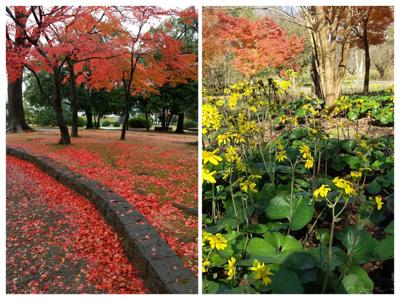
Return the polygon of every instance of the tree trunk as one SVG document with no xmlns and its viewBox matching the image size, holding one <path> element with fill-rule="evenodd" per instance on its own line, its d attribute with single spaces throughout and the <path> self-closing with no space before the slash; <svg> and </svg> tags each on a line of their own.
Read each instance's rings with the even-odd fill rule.
<svg viewBox="0 0 400 300">
<path fill-rule="evenodd" d="M 165 131 L 168 132 L 169 130 L 170 123 L 172 118 L 174 114 L 171 112 L 170 113 L 168 119 L 166 123 Z"/>
<path fill-rule="evenodd" d="M 165 130 L 166 126 L 166 122 L 165 109 L 162 109 L 161 118 L 161 129 L 164 130 Z"/>
<path fill-rule="evenodd" d="M 15 132 L 19 133 L 25 130 L 33 130 L 27 123 L 25 117 L 23 104 L 22 89 L 22 77 L 12 82 L 8 81 L 8 123 L 7 132 Z"/>
<path fill-rule="evenodd" d="M 74 66 L 72 61 L 68 60 L 68 67 L 70 75 L 69 80 L 70 85 L 71 101 L 72 122 L 71 132 L 71 136 L 74 137 L 78 137 L 78 101 L 76 93 L 76 83 L 74 70 Z"/>
<path fill-rule="evenodd" d="M 368 20 L 365 22 L 364 23 L 363 42 L 365 54 L 365 73 L 364 78 L 363 95 L 368 95 L 369 93 L 369 86 L 370 68 L 370 63 L 371 65 L 370 58 L 369 48 L 368 33 L 368 27 L 367 29 Z"/>
<path fill-rule="evenodd" d="M 72 143 L 71 142 L 69 132 L 64 119 L 62 111 L 62 103 L 60 87 L 60 83 L 59 83 L 57 71 L 54 71 L 54 102 L 54 106 L 56 117 L 57 123 L 59 127 L 61 135 L 60 139 L 59 144 L 67 145 Z"/>
<path fill-rule="evenodd" d="M 122 128 L 121 133 L 120 140 L 125 140 L 126 132 L 128 128 L 129 122 L 129 101 L 128 97 L 129 97 L 126 93 L 125 95 L 125 102 L 126 102 L 124 114 L 124 119 Z"/>
<path fill-rule="evenodd" d="M 313 82 L 319 82 L 321 89 L 321 97 L 325 102 L 325 106 L 331 113 L 335 105 L 335 100 L 339 98 L 341 93 L 341 88 L 346 69 L 350 48 L 350 43 L 349 39 L 351 31 L 353 27 L 350 23 L 343 24 L 344 28 L 340 33 L 343 39 L 339 42 L 337 39 L 338 33 L 338 28 L 339 16 L 343 16 L 343 20 L 349 20 L 352 12 L 348 7 L 343 8 L 331 7 L 331 12 L 334 16 L 331 21 L 327 20 L 326 15 L 322 6 L 316 6 L 309 9 L 307 7 L 304 11 L 310 35 L 314 53 L 316 58 L 316 73 L 312 76 L 317 75 Z M 341 46 L 340 52 L 336 47 Z M 315 88 L 317 92 L 318 84 Z"/>
<path fill-rule="evenodd" d="M 100 119 L 101 115 L 99 114 L 98 114 L 97 119 L 97 121 L 95 117 L 95 124 L 96 122 L 95 126 L 97 130 L 98 129 L 100 128 Z"/>
<path fill-rule="evenodd" d="M 178 133 L 184 133 L 184 113 L 182 112 L 183 113 L 178 113 L 178 118 L 177 127 L 175 132 Z"/>
<path fill-rule="evenodd" d="M 85 112 L 87 120 L 86 127 L 86 129 L 93 129 L 93 122 L 92 118 L 93 116 L 91 112 L 89 111 L 87 111 Z"/>
<path fill-rule="evenodd" d="M 146 131 L 149 131 L 150 130 L 149 117 L 147 112 L 145 113 L 146 127 Z"/>
<path fill-rule="evenodd" d="M 320 76 L 318 72 L 318 67 L 317 67 L 319 63 L 315 53 L 314 54 L 313 52 L 311 61 L 312 61 L 311 71 L 311 75 L 314 86 L 314 91 L 317 98 L 322 99 L 323 99 L 323 96 L 321 88 Z"/>
<path fill-rule="evenodd" d="M 385 73 L 385 68 L 377 64 L 375 64 L 375 67 L 379 73 L 381 79 L 384 79 Z"/>
</svg>

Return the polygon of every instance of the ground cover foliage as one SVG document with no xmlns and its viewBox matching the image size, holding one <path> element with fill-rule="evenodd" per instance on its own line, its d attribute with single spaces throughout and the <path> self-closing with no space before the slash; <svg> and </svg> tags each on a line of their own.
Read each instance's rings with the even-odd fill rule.
<svg viewBox="0 0 400 300">
<path fill-rule="evenodd" d="M 285 93 L 290 85 L 290 81 L 258 78 L 233 84 L 221 96 L 209 95 L 205 89 L 203 95 L 203 152 L 202 156 L 203 166 L 203 255 L 202 260 L 203 292 L 211 293 L 393 293 L 393 258 L 394 154 L 393 135 L 371 133 L 372 126 L 393 126 L 393 91 L 389 90 L 370 96 L 343 96 L 337 100 L 333 110 L 325 109 L 322 100 L 305 96 L 290 101 Z"/>
</svg>

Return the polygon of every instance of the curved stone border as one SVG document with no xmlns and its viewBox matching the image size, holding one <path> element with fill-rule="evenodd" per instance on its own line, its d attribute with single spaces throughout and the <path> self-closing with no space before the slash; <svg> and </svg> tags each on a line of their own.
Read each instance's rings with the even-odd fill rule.
<svg viewBox="0 0 400 300">
<path fill-rule="evenodd" d="M 12 155 L 32 163 L 36 165 L 47 174 L 68 187 L 90 200 L 97 208 L 101 212 L 105 219 L 122 238 L 123 247 L 130 261 L 139 269 L 144 280 L 151 291 L 155 293 L 188 294 L 197 293 L 197 279 L 190 270 L 186 269 L 181 260 L 148 222 L 142 214 L 135 210 L 133 206 L 123 198 L 108 188 L 97 182 L 74 172 L 67 167 L 50 158 L 32 154 L 20 148 L 14 148 L 7 145 L 7 154 Z"/>
</svg>

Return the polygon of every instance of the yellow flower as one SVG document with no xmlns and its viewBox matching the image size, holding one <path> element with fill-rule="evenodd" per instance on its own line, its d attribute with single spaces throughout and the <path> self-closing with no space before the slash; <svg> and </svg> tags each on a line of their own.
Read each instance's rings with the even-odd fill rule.
<svg viewBox="0 0 400 300">
<path fill-rule="evenodd" d="M 202 259 L 202 273 L 203 273 L 207 272 L 208 268 L 211 264 L 211 262 L 207 260 Z"/>
<path fill-rule="evenodd" d="M 279 162 L 281 162 L 285 160 L 286 158 L 287 160 L 286 152 L 284 151 L 279 151 L 276 155 L 276 160 Z"/>
<path fill-rule="evenodd" d="M 209 162 L 214 165 L 218 165 L 219 161 L 222 161 L 222 158 L 215 154 L 219 151 L 219 149 L 215 149 L 215 150 L 211 152 L 203 150 L 202 153 L 202 158 L 205 165 L 208 161 Z"/>
<path fill-rule="evenodd" d="M 202 123 L 203 129 L 202 131 L 206 133 L 210 130 L 218 130 L 221 126 L 222 116 L 219 112 L 217 107 L 211 104 L 207 103 L 206 103 L 202 105 Z"/>
<path fill-rule="evenodd" d="M 283 116 L 280 116 L 280 118 L 279 122 L 282 124 L 284 124 L 288 119 L 289 118 L 285 115 L 281 115 Z"/>
<path fill-rule="evenodd" d="M 212 235 L 212 234 L 203 230 L 202 235 L 202 247 L 204 247 L 206 242 L 207 240 L 208 242 L 209 237 L 213 236 Z"/>
<path fill-rule="evenodd" d="M 225 154 L 226 160 L 229 162 L 233 162 L 240 158 L 239 157 L 238 152 L 237 154 L 238 149 L 232 146 L 229 146 L 226 151 L 226 156 Z"/>
<path fill-rule="evenodd" d="M 301 153 L 303 158 L 306 159 L 310 156 L 311 156 L 310 149 L 307 145 L 304 144 L 299 147 L 300 154 Z"/>
<path fill-rule="evenodd" d="M 314 191 L 313 196 L 315 198 L 321 197 L 322 198 L 326 198 L 331 190 L 331 188 L 327 185 L 324 184 L 319 187 L 319 188 Z"/>
<path fill-rule="evenodd" d="M 284 146 L 280 140 L 276 140 L 275 142 L 277 149 L 282 150 L 284 149 Z"/>
<path fill-rule="evenodd" d="M 311 169 L 313 167 L 314 161 L 313 157 L 311 157 L 307 159 L 305 163 L 305 168 L 307 169 Z"/>
<path fill-rule="evenodd" d="M 336 186 L 344 190 L 344 193 L 349 196 L 357 194 L 354 188 L 352 183 L 344 179 L 337 177 L 335 177 L 332 181 Z"/>
<path fill-rule="evenodd" d="M 210 245 L 212 249 L 222 250 L 226 248 L 227 246 L 227 240 L 219 233 L 215 234 L 217 235 L 212 235 L 209 237 L 208 238 Z"/>
<path fill-rule="evenodd" d="M 230 143 L 230 139 L 228 135 L 224 134 L 219 134 L 217 137 L 218 144 L 219 146 L 224 145 L 226 145 L 229 141 Z"/>
<path fill-rule="evenodd" d="M 266 286 L 270 284 L 272 282 L 269 276 L 270 275 L 272 275 L 272 271 L 271 273 L 270 268 L 263 263 L 262 264 L 257 260 L 256 259 L 253 263 L 253 267 L 250 268 L 250 270 L 254 272 L 254 278 L 255 280 L 259 280 L 262 279 L 264 285 Z"/>
<path fill-rule="evenodd" d="M 233 257 L 231 257 L 228 261 L 228 271 L 227 275 L 228 275 L 227 279 L 230 280 L 232 280 L 234 277 L 236 273 L 236 259 Z"/>
<path fill-rule="evenodd" d="M 223 174 L 222 178 L 224 179 L 222 180 L 226 180 L 224 181 L 228 180 L 228 179 L 233 172 L 233 170 L 230 166 L 229 168 L 225 169 L 222 174 Z"/>
<path fill-rule="evenodd" d="M 217 171 L 213 171 L 211 172 L 203 167 L 202 172 L 202 182 L 204 182 L 205 181 L 213 184 L 216 183 L 214 176 L 216 172 Z"/>
<path fill-rule="evenodd" d="M 294 126 L 298 126 L 298 120 L 297 116 L 293 116 L 295 117 L 292 117 L 292 122 Z"/>
<path fill-rule="evenodd" d="M 350 178 L 357 179 L 358 179 L 362 177 L 362 172 L 358 171 L 351 171 L 350 176 L 352 177 Z"/>
<path fill-rule="evenodd" d="M 382 197 L 379 195 L 375 197 L 376 207 L 377 205 L 377 210 L 381 210 L 383 205 Z"/>
<path fill-rule="evenodd" d="M 308 128 L 309 130 L 312 134 L 316 134 L 318 131 L 315 129 L 310 127 Z"/>
<path fill-rule="evenodd" d="M 246 166 L 242 161 L 239 156 L 236 160 L 236 167 L 238 171 L 243 172 L 245 171 L 246 167 Z"/>
<path fill-rule="evenodd" d="M 246 193 L 250 190 L 252 192 L 257 192 L 256 185 L 257 184 L 249 180 L 245 180 L 244 182 L 240 183 L 241 190 Z"/>
<path fill-rule="evenodd" d="M 232 93 L 228 101 L 228 105 L 230 109 L 234 109 L 235 108 L 240 97 L 240 95 L 235 93 Z"/>
</svg>

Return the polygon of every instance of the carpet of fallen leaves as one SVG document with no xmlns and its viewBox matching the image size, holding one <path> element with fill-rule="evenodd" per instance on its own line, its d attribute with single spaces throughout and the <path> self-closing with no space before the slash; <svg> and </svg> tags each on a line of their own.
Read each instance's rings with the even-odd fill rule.
<svg viewBox="0 0 400 300">
<path fill-rule="evenodd" d="M 93 204 L 86 199 L 70 190 L 45 174 L 32 164 L 7 155 L 7 201 L 6 224 L 7 236 L 6 240 L 7 252 L 6 267 L 7 293 L 144 293 L 148 291 L 138 272 L 130 263 L 126 257 L 119 238 L 105 222 Z"/>
<path fill-rule="evenodd" d="M 128 132 L 126 141 L 119 141 L 119 131 L 91 130 L 80 130 L 80 138 L 74 138 L 69 146 L 55 145 L 60 137 L 56 129 L 29 133 L 7 135 L 7 144 L 23 148 L 35 153 L 50 157 L 64 164 L 75 171 L 98 181 L 111 188 L 130 202 L 139 211 L 144 215 L 182 260 L 187 267 L 197 274 L 197 217 L 187 214 L 173 204 L 183 205 L 187 207 L 197 207 L 197 136 L 168 134 L 149 132 Z"/>
</svg>

